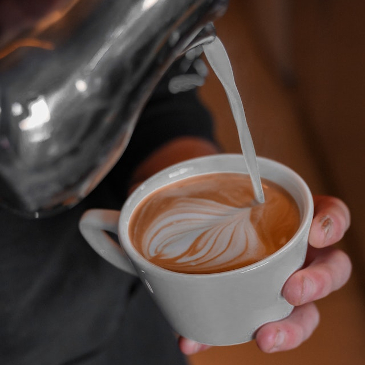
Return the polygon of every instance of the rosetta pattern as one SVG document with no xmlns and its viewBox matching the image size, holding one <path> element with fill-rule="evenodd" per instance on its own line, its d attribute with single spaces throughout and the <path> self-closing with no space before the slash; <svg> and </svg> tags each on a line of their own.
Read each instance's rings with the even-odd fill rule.
<svg viewBox="0 0 365 365">
<path fill-rule="evenodd" d="M 218 270 L 224 267 L 236 265 L 264 254 L 265 248 L 258 235 L 250 219 L 252 207 L 236 208 L 210 200 L 193 198 L 181 198 L 172 209 L 157 216 L 151 223 L 145 233 L 142 245 L 145 257 L 159 265 L 173 267 L 177 270 L 191 266 L 195 271 L 204 270 Z"/>
</svg>

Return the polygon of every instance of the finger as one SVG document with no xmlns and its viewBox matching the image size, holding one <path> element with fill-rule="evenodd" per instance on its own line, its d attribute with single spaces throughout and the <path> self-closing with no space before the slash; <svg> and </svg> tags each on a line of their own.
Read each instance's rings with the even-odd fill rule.
<svg viewBox="0 0 365 365">
<path fill-rule="evenodd" d="M 181 351 L 186 355 L 190 355 L 206 350 L 212 346 L 198 343 L 192 340 L 183 337 L 179 337 L 179 346 Z"/>
<path fill-rule="evenodd" d="M 280 321 L 269 323 L 263 326 L 257 331 L 256 340 L 258 347 L 264 352 L 271 353 L 273 352 L 284 351 L 296 348 L 311 336 L 319 322 L 319 313 L 316 307 L 313 303 L 309 303 L 294 309 L 290 316 Z"/>
<path fill-rule="evenodd" d="M 296 306 L 304 304 L 324 297 L 333 291 L 337 290 L 343 286 L 348 280 L 351 274 L 352 266 L 350 259 L 344 252 L 338 249 L 330 248 L 320 249 L 311 249 L 317 251 L 317 256 L 308 267 L 295 273 L 288 279 L 283 288 L 283 295 L 288 302 Z"/>
<path fill-rule="evenodd" d="M 328 246 L 339 241 L 350 226 L 350 213 L 348 208 L 344 202 L 338 198 L 326 196 L 314 196 L 314 216 L 309 236 L 309 243 L 314 247 L 320 248 Z"/>
</svg>

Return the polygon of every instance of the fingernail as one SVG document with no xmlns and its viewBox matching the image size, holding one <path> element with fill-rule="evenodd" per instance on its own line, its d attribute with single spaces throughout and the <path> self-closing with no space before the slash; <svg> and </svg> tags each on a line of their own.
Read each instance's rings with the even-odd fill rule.
<svg viewBox="0 0 365 365">
<path fill-rule="evenodd" d="M 276 335 L 274 344 L 272 348 L 271 347 L 270 352 L 273 352 L 279 350 L 279 349 L 282 345 L 283 344 L 285 339 L 285 335 L 283 331 L 279 330 L 278 330 Z"/>
<path fill-rule="evenodd" d="M 314 289 L 314 285 L 312 281 L 312 280 L 305 276 L 304 276 L 303 280 L 302 289 L 302 294 L 300 300 L 300 304 L 304 304 L 308 302 L 312 296 Z"/>
<path fill-rule="evenodd" d="M 198 343 L 194 341 L 190 340 L 188 340 L 188 349 L 187 351 L 189 355 L 195 354 L 196 353 L 200 351 L 201 344 Z"/>
<path fill-rule="evenodd" d="M 200 348 L 200 344 L 196 343 L 195 343 L 193 347 L 192 345 L 192 353 L 194 354 L 198 352 L 199 352 Z"/>
<path fill-rule="evenodd" d="M 330 217 L 326 216 L 321 219 L 321 228 L 324 233 L 324 238 L 323 245 L 325 245 L 328 240 L 331 236 L 332 231 L 333 221 Z"/>
</svg>

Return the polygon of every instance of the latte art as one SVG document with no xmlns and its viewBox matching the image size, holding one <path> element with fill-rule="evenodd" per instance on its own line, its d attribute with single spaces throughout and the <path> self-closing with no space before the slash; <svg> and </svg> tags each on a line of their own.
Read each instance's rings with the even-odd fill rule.
<svg viewBox="0 0 365 365">
<path fill-rule="evenodd" d="M 241 264 L 242 259 L 250 260 L 265 253 L 265 248 L 257 234 L 250 220 L 251 208 L 235 208 L 206 199 L 180 198 L 172 209 L 157 216 L 146 231 L 142 243 L 143 255 L 151 261 L 162 262 L 166 260 L 177 269 L 187 263 L 202 270 L 217 271 L 229 265 Z"/>
<path fill-rule="evenodd" d="M 212 273 L 236 269 L 263 259 L 277 250 L 289 241 L 299 227 L 299 211 L 294 201 L 286 191 L 275 184 L 263 179 L 263 186 L 265 194 L 265 204 L 255 204 L 250 178 L 246 175 L 231 173 L 217 173 L 190 178 L 172 184 L 153 193 L 142 201 L 132 216 L 129 233 L 134 246 L 147 260 L 159 266 L 173 271 L 189 273 Z"/>
</svg>

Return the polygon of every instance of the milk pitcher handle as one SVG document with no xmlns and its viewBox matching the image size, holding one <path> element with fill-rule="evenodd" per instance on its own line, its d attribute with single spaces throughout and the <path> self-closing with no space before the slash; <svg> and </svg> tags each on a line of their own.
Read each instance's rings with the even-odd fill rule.
<svg viewBox="0 0 365 365">
<path fill-rule="evenodd" d="M 129 259 L 121 246 L 106 233 L 107 232 L 118 234 L 118 224 L 120 213 L 119 211 L 111 210 L 106 210 L 95 209 L 86 211 L 80 219 L 79 226 L 81 233 L 90 246 L 103 258 L 121 270 L 133 275 L 137 275 L 135 270 Z"/>
</svg>

